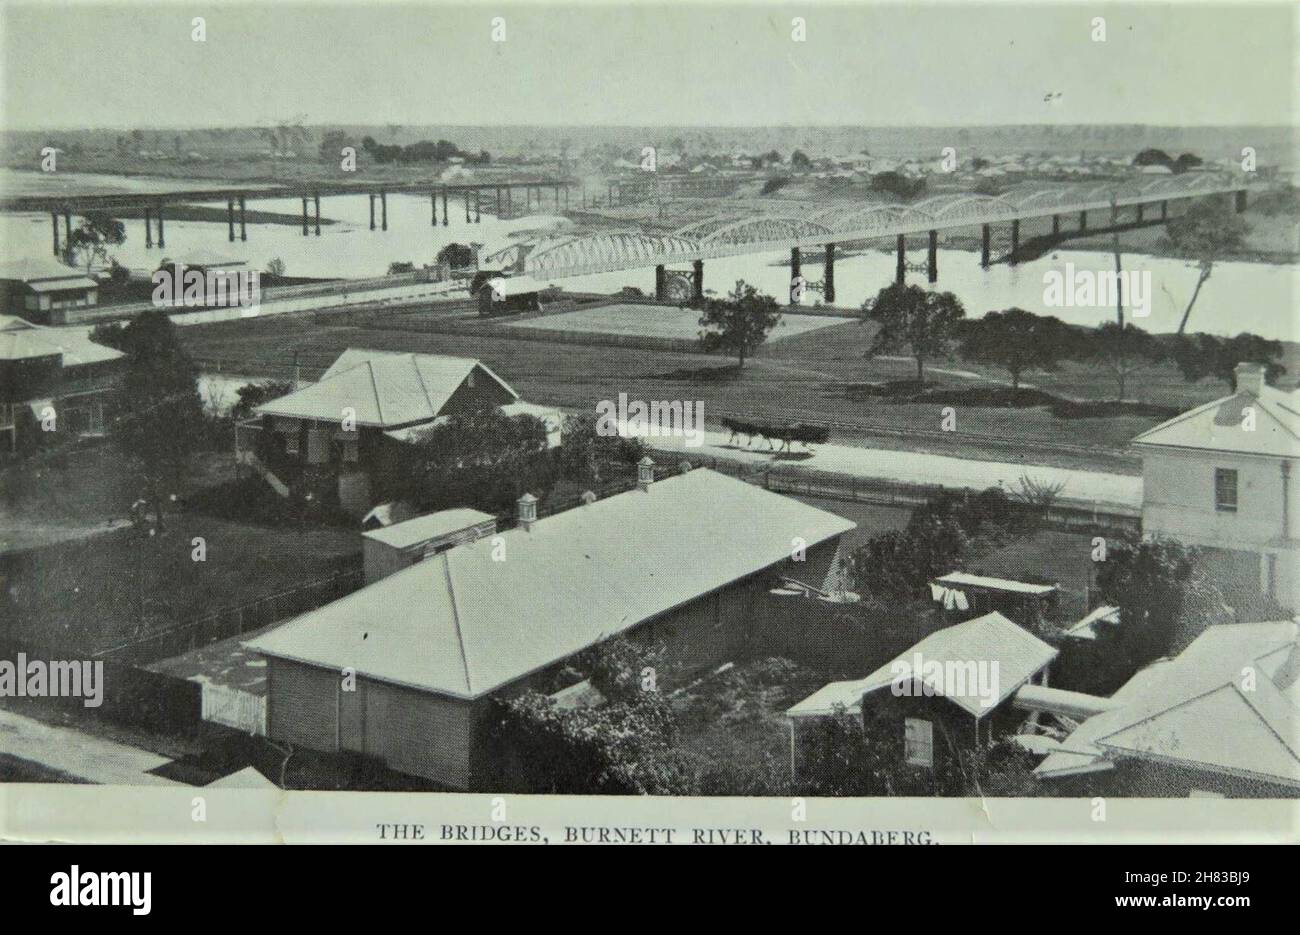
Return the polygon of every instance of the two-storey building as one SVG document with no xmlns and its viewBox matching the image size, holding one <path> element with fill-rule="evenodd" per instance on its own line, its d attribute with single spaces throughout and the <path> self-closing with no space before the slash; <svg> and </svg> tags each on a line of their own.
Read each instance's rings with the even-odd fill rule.
<svg viewBox="0 0 1300 935">
<path fill-rule="evenodd" d="M 1142 521 L 1144 534 L 1166 537 L 1203 548 L 1214 561 L 1219 584 L 1232 599 L 1249 599 L 1253 595 L 1268 595 L 1284 607 L 1300 608 L 1300 544 L 1295 535 L 1295 515 L 1300 506 L 1295 465 L 1300 456 L 1300 394 L 1266 386 L 1263 365 L 1245 362 L 1236 366 L 1237 392 L 1203 405 L 1138 435 L 1133 443 L 1142 455 L 1144 484 Z"/>
</svg>

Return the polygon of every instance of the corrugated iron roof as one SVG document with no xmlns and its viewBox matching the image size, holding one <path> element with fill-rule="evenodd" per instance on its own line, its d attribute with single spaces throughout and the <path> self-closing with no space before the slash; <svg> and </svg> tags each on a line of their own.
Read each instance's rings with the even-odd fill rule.
<svg viewBox="0 0 1300 935">
<path fill-rule="evenodd" d="M 997 682 L 990 705 L 972 694 L 945 695 L 943 682 L 929 677 L 923 671 L 916 678 L 978 718 L 988 713 L 1055 658 L 1058 651 L 997 611 L 932 633 L 863 679 L 828 684 L 786 711 L 789 718 L 829 716 L 839 706 L 850 712 L 860 711 L 863 696 L 896 683 L 902 666 L 910 673 L 913 660 L 918 655 L 927 663 L 966 665 L 972 662 L 998 663 Z"/>
<path fill-rule="evenodd" d="M 962 586 L 1039 596 L 1049 594 L 1056 590 L 1056 586 L 1035 584 L 1007 579 L 975 575 L 963 572 L 952 572 L 934 580 L 938 583 L 954 586 Z"/>
<path fill-rule="evenodd" d="M 121 358 L 125 355 L 118 350 L 90 341 L 89 329 L 82 327 L 56 328 L 36 325 L 14 316 L 0 315 L 0 360 L 13 360 L 46 357 L 61 353 L 63 366 L 83 365 Z"/>
<path fill-rule="evenodd" d="M 351 409 L 359 426 L 394 428 L 433 420 L 460 386 L 474 373 L 494 381 L 516 400 L 519 395 L 490 369 L 475 359 L 433 355 L 357 349 L 347 349 L 317 383 L 257 407 L 257 413 L 340 423 L 346 409 Z"/>
<path fill-rule="evenodd" d="M 396 548 L 405 548 L 496 519 L 493 515 L 469 508 L 456 508 L 416 517 L 383 528 L 365 532 L 363 536 Z"/>
<path fill-rule="evenodd" d="M 788 559 L 796 537 L 813 546 L 853 529 L 850 521 L 707 469 L 699 469 L 547 517 L 531 525 L 449 549 L 284 625 L 247 644 L 257 652 L 333 669 L 348 667 L 371 677 L 462 698 L 479 697 L 650 619 Z"/>
<path fill-rule="evenodd" d="M 1109 766 L 1115 758 L 1132 757 L 1300 786 L 1300 646 L 1294 621 L 1216 625 L 1207 629 L 1176 658 L 1160 661 L 1139 672 L 1112 697 L 1120 706 L 1085 721 L 1062 742 L 1061 749 L 1040 763 L 1035 772 L 1046 779 Z M 1245 670 L 1255 672 L 1251 685 L 1245 685 Z"/>
<path fill-rule="evenodd" d="M 1132 443 L 1138 447 L 1153 446 L 1235 452 L 1300 458 L 1300 393 L 1283 391 L 1264 385 L 1258 395 L 1242 391 L 1195 408 L 1136 436 Z M 1247 407 L 1255 409 L 1255 429 L 1247 431 L 1242 427 Z"/>
</svg>

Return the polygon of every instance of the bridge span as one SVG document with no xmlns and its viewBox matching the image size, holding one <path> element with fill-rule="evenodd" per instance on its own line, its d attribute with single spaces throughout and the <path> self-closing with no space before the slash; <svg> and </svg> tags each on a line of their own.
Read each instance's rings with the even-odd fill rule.
<svg viewBox="0 0 1300 935">
<path fill-rule="evenodd" d="M 1051 216 L 1053 236 L 1063 238 L 1166 222 L 1169 202 L 1232 193 L 1237 211 L 1245 210 L 1248 191 L 1260 186 L 1241 177 L 1197 172 L 1132 182 L 1026 186 L 998 195 L 945 192 L 909 204 L 841 201 L 758 209 L 734 209 L 701 219 L 670 232 L 635 229 L 564 235 L 558 234 L 519 242 L 488 256 L 481 262 L 546 280 L 655 266 L 656 298 L 668 298 L 669 264 L 689 264 L 692 298 L 703 298 L 703 261 L 712 258 L 790 250 L 792 278 L 801 274 L 801 249 L 823 250 L 825 277 L 821 285 L 826 302 L 834 302 L 834 253 L 836 245 L 894 238 L 897 255 L 896 280 L 902 282 L 909 265 L 906 258 L 906 235 L 929 234 L 925 269 L 929 283 L 938 281 L 938 232 L 977 227 L 981 229 L 981 265 L 991 265 L 992 225 L 1009 225 L 1010 249 L 1006 262 L 1017 263 L 1020 246 L 1021 221 Z M 1105 211 L 1105 226 L 1088 228 L 1089 212 Z"/>
</svg>

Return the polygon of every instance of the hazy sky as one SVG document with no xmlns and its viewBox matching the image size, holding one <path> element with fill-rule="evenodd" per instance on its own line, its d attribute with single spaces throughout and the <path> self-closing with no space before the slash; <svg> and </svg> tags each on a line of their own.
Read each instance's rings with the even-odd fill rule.
<svg viewBox="0 0 1300 935">
<path fill-rule="evenodd" d="M 1028 123 L 1284 124 L 1297 122 L 1297 6 L 1291 3 L 1063 4 L 1034 3 L 874 4 L 771 3 L 570 5 L 544 4 L 245 3 L 69 4 L 48 1 L 31 6 L 1 0 L 0 124 L 13 128 L 247 125 L 299 118 L 308 124 L 921 125 Z M 192 41 L 192 17 L 206 17 L 207 42 Z M 791 39 L 793 16 L 806 19 L 806 42 Z M 506 42 L 492 42 L 492 18 L 505 18 Z M 1095 16 L 1106 18 L 1106 42 L 1092 41 Z"/>
</svg>

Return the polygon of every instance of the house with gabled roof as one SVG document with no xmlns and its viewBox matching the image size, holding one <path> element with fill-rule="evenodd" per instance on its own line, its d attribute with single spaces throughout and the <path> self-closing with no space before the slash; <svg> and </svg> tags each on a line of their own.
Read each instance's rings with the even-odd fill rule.
<svg viewBox="0 0 1300 935">
<path fill-rule="evenodd" d="M 843 714 L 860 718 L 870 712 L 877 718 L 895 722 L 903 742 L 904 762 L 923 769 L 936 769 L 951 751 L 988 743 L 1011 731 L 1024 716 L 1010 712 L 1009 700 L 1025 685 L 1047 685 L 1050 665 L 1058 656 L 1058 650 L 995 610 L 978 617 L 937 630 L 861 679 L 829 683 L 786 711 L 791 730 L 792 774 L 797 774 L 799 741 L 798 726 L 806 721 Z"/>
<path fill-rule="evenodd" d="M 599 500 L 587 496 L 583 505 L 539 519 L 534 497 L 521 497 L 516 528 L 464 540 L 246 643 L 267 659 L 267 730 L 271 740 L 321 751 L 358 753 L 451 788 L 474 788 L 493 772 L 489 725 L 494 700 L 546 685 L 575 654 L 621 634 L 664 646 L 656 681 L 661 687 L 744 655 L 768 590 L 784 574 L 817 581 L 835 566 L 840 538 L 855 525 L 848 520 L 704 468 L 654 481 L 651 464 L 642 462 L 637 489 Z"/>
<path fill-rule="evenodd" d="M 1137 436 L 1132 443 L 1142 456 L 1144 485 L 1142 518 L 1143 534 L 1166 537 L 1203 548 L 1214 560 L 1218 582 L 1232 600 L 1240 601 L 1263 594 L 1287 608 L 1300 608 L 1300 543 L 1295 532 L 1300 497 L 1293 468 L 1300 456 L 1300 393 L 1266 386 L 1264 365 L 1244 362 L 1236 367 L 1236 392 L 1190 410 Z"/>
<path fill-rule="evenodd" d="M 287 472 L 286 482 L 305 482 L 325 490 L 336 485 L 342 507 L 360 515 L 370 508 L 370 474 L 385 444 L 408 441 L 451 415 L 484 406 L 504 408 L 521 405 L 519 394 L 480 360 L 430 354 L 349 348 L 336 359 L 319 381 L 256 407 L 264 434 L 260 452 L 277 475 Z"/>
<path fill-rule="evenodd" d="M 1073 726 L 1063 738 L 1048 745 L 1049 753 L 1035 769 L 1036 776 L 1067 794 L 1084 789 L 1090 794 L 1104 793 L 1173 796 L 1177 795 L 1300 797 L 1300 630 L 1294 621 L 1224 624 L 1208 627 L 1176 657 L 1160 660 L 1141 670 L 1109 699 L 1082 698 L 1092 703 L 1071 703 L 1061 723 Z M 1051 698 L 1025 699 L 1040 712 L 1062 713 Z"/>
</svg>

